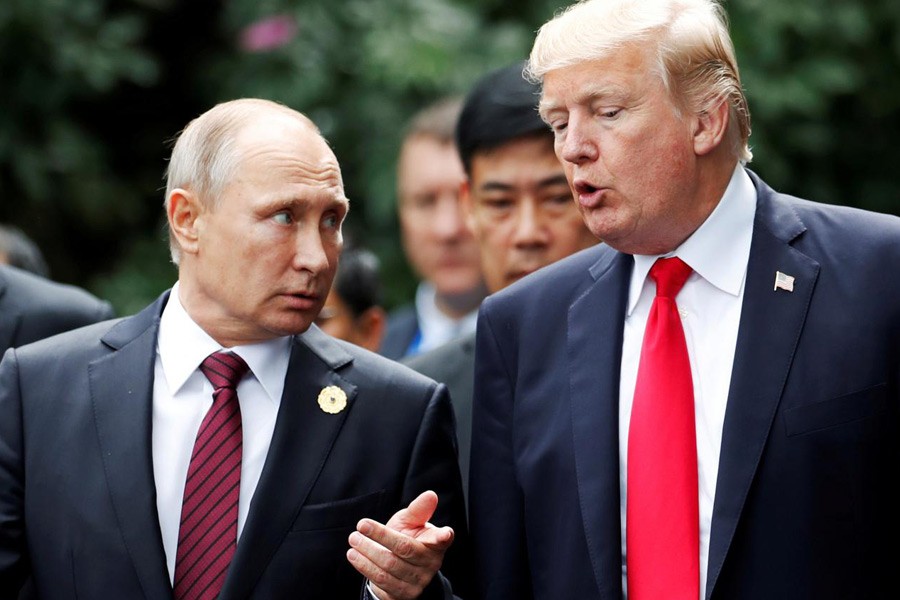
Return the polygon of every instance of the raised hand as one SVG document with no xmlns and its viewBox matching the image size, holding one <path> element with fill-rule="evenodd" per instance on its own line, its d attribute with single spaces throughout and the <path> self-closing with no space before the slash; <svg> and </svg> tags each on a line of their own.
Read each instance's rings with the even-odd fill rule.
<svg viewBox="0 0 900 600">
<path fill-rule="evenodd" d="M 372 583 L 375 593 L 380 600 L 411 600 L 418 598 L 440 568 L 445 553 L 452 543 L 454 534 L 451 527 L 437 527 L 428 522 L 437 507 L 438 497 L 433 491 L 426 491 L 413 500 L 408 507 L 400 510 L 384 525 L 370 519 L 364 519 L 359 522 L 356 531 L 348 537 L 351 548 L 346 555 L 351 564 Z"/>
</svg>

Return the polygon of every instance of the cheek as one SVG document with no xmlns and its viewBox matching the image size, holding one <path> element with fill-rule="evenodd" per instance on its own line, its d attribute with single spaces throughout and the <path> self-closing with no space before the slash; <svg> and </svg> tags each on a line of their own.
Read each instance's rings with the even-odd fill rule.
<svg viewBox="0 0 900 600">
<path fill-rule="evenodd" d="M 490 255 L 496 255 L 500 256 L 508 252 L 512 244 L 512 239 L 514 228 L 514 218 L 507 218 L 500 221 L 493 222 L 489 225 L 482 228 L 482 235 L 479 241 L 479 245 L 483 248 L 485 254 Z"/>
</svg>

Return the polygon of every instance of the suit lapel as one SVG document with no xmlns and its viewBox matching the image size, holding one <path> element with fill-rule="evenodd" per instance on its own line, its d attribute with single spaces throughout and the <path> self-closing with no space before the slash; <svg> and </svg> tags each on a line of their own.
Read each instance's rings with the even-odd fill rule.
<svg viewBox="0 0 900 600">
<path fill-rule="evenodd" d="M 7 290 L 7 286 L 4 275 L 0 270 L 0 358 L 5 349 L 13 346 L 14 335 L 18 327 L 21 316 L 19 312 L 14 310 L 10 302 L 3 300 Z"/>
<path fill-rule="evenodd" d="M 618 422 L 619 386 L 623 324 L 631 263 L 631 257 L 610 251 L 590 271 L 596 282 L 569 308 L 567 352 L 566 360 L 570 370 L 570 394 L 575 462 L 579 498 L 585 534 L 596 581 L 602 597 L 607 600 L 621 599 L 621 539 Z"/>
<path fill-rule="evenodd" d="M 229 573 L 219 599 L 230 600 L 248 597 L 288 532 L 310 492 L 352 407 L 356 392 L 356 387 L 341 378 L 334 370 L 353 359 L 341 347 L 316 328 L 312 328 L 294 340 L 283 394 L 269 451 Z M 316 398 L 325 386 L 339 386 L 347 394 L 347 408 L 336 414 L 329 414 L 320 409 Z"/>
<path fill-rule="evenodd" d="M 789 244 L 806 229 L 797 216 L 787 205 L 778 202 L 774 192 L 751 173 L 759 193 L 732 376 L 726 410 L 712 522 L 707 581 L 707 599 L 711 596 L 735 532 L 743 507 L 767 440 L 805 319 L 819 269 L 818 264 Z M 794 278 L 793 292 L 774 288 L 775 276 L 779 271 Z"/>
<path fill-rule="evenodd" d="M 172 597 L 159 525 L 153 469 L 151 443 L 153 372 L 155 361 L 159 316 L 168 294 L 133 318 L 122 321 L 107 333 L 103 340 L 114 352 L 89 364 L 90 393 L 107 482 L 121 532 L 146 598 L 163 599 Z"/>
</svg>

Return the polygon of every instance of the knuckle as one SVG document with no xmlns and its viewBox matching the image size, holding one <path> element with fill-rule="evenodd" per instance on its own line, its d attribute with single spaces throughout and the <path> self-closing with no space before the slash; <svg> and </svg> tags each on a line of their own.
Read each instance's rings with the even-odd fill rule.
<svg viewBox="0 0 900 600">
<path fill-rule="evenodd" d="M 397 557 L 392 555 L 388 555 L 384 561 L 384 570 L 388 572 L 393 572 L 397 570 L 400 565 L 400 561 Z"/>
<path fill-rule="evenodd" d="M 414 548 L 411 540 L 404 538 L 399 540 L 395 547 L 394 553 L 398 556 L 405 558 L 411 558 L 414 554 Z"/>
<path fill-rule="evenodd" d="M 369 578 L 376 586 L 381 587 L 388 583 L 389 579 L 388 574 L 384 570 L 378 569 L 371 574 Z"/>
</svg>

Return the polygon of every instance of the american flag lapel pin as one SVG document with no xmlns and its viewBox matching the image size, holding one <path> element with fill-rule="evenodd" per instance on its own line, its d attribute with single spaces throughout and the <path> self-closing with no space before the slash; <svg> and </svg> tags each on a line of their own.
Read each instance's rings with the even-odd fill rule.
<svg viewBox="0 0 900 600">
<path fill-rule="evenodd" d="M 794 277 L 781 272 L 777 271 L 775 276 L 774 291 L 780 289 L 784 290 L 788 292 L 793 292 L 794 281 Z"/>
</svg>

